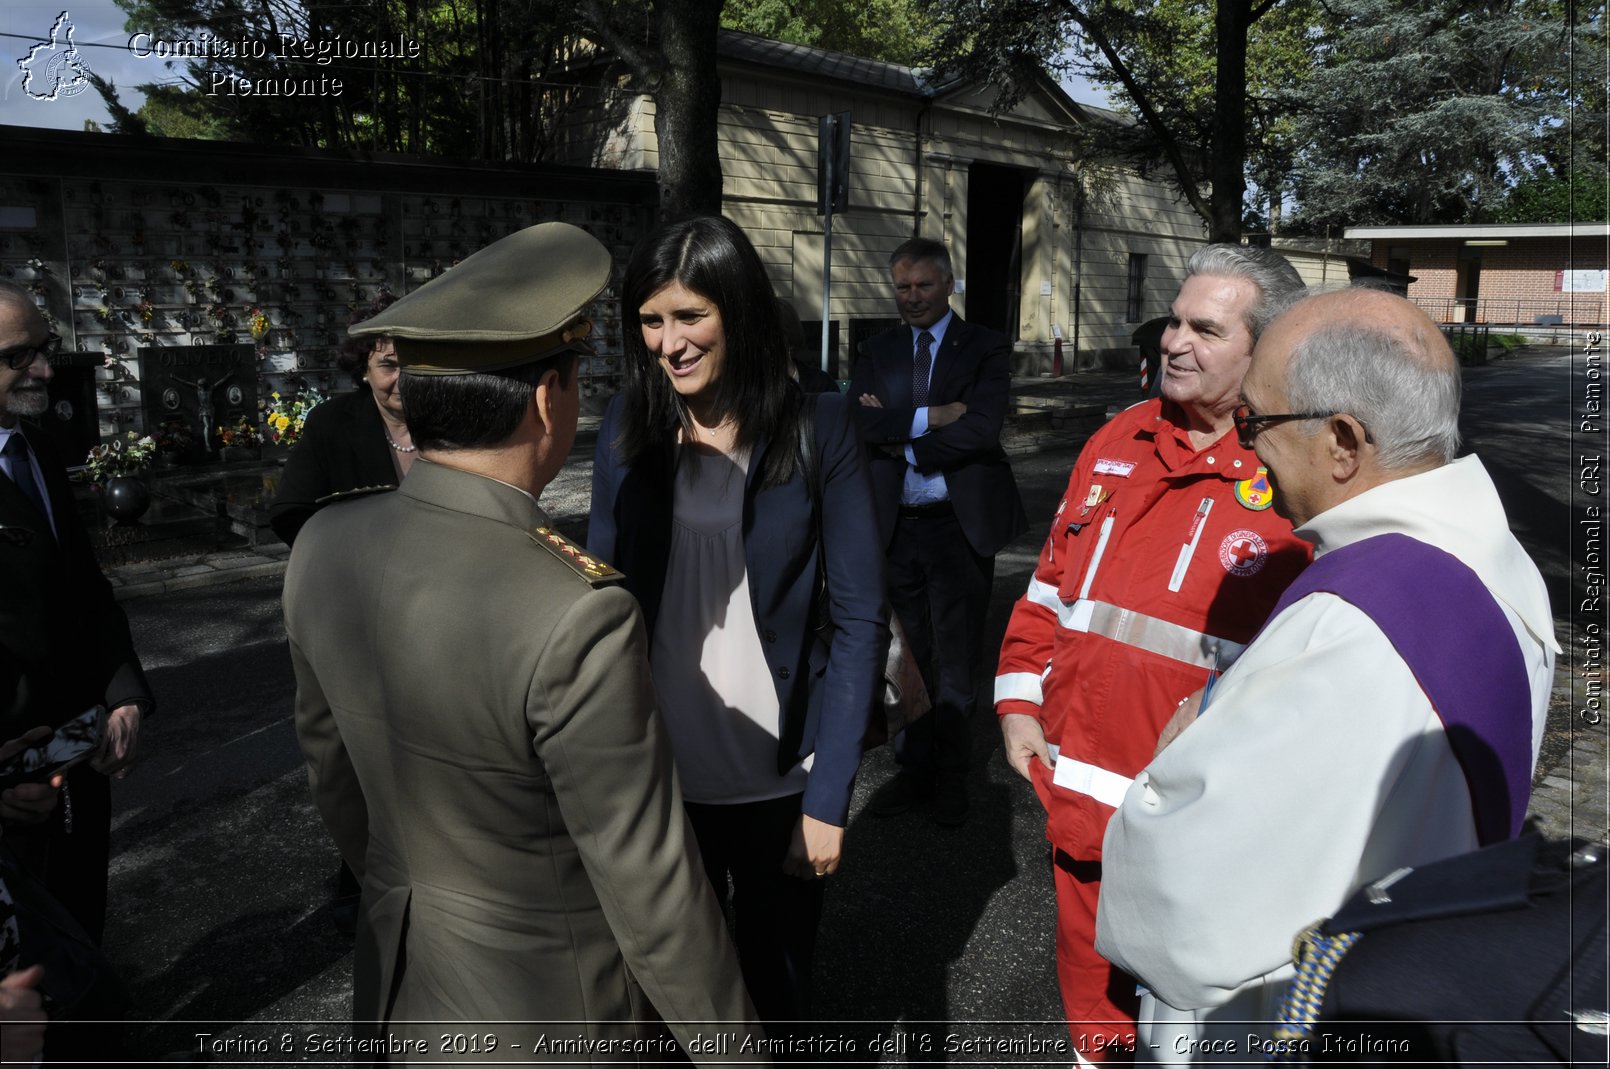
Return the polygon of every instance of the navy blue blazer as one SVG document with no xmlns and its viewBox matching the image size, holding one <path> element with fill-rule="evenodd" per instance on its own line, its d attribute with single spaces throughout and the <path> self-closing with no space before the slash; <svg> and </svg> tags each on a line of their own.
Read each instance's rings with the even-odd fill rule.
<svg viewBox="0 0 1610 1069">
<path fill-rule="evenodd" d="M 910 326 L 902 324 L 861 343 L 848 396 L 857 400 L 864 392 L 877 396 L 883 408 L 856 405 L 856 415 L 866 440 L 873 445 L 911 445 L 919 472 L 943 472 L 958 523 L 975 554 L 992 557 L 1027 527 L 1026 514 L 1000 438 L 1010 394 L 1010 343 L 1003 334 L 964 321 L 954 316 L 935 359 L 929 395 L 932 406 L 962 401 L 968 412 L 953 423 L 915 439 L 909 438 L 914 412 L 911 391 L 914 350 Z M 871 450 L 871 470 L 884 545 L 892 538 L 907 462 L 880 449 Z"/>
<path fill-rule="evenodd" d="M 62 463 L 43 433 L 25 423 L 20 428 L 37 456 L 60 538 L 54 537 L 46 520 L 10 479 L 0 474 L 0 581 L 6 593 L 0 600 L 0 742 L 40 725 L 57 726 L 99 702 L 109 710 L 137 701 L 148 716 L 153 707 L 152 694 L 134 649 L 128 622 L 96 560 Z"/>
<path fill-rule="evenodd" d="M 779 775 L 814 753 L 802 811 L 829 824 L 845 826 L 863 736 L 875 698 L 881 695 L 882 664 L 887 641 L 882 544 L 879 540 L 865 458 L 843 396 L 825 393 L 814 402 L 815 453 L 822 483 L 826 584 L 835 631 L 829 648 L 817 635 L 814 617 L 817 585 L 817 541 L 810 490 L 800 472 L 785 484 L 762 490 L 759 484 L 768 442 L 757 441 L 747 475 L 742 523 L 748 584 L 755 619 L 783 715 L 778 762 Z M 625 586 L 639 600 L 651 641 L 666 576 L 672 514 L 674 438 L 668 433 L 663 447 L 627 466 L 615 448 L 624 398 L 618 395 L 610 403 L 599 430 L 595 456 L 588 550 L 626 573 Z"/>
</svg>

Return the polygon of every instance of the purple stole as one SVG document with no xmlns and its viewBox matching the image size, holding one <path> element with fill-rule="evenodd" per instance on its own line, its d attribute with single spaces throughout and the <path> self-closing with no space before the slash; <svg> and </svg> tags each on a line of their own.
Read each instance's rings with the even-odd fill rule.
<svg viewBox="0 0 1610 1069">
<path fill-rule="evenodd" d="M 1528 675 L 1514 632 L 1492 594 L 1469 567 L 1444 551 L 1402 534 L 1384 534 L 1343 547 L 1318 557 L 1288 588 L 1271 613 L 1270 624 L 1289 606 L 1310 593 L 1329 592 L 1364 612 L 1386 636 L 1415 677 L 1437 713 L 1469 788 L 1479 842 L 1485 846 L 1518 835 L 1526 810 L 1531 787 L 1531 699 Z"/>
</svg>

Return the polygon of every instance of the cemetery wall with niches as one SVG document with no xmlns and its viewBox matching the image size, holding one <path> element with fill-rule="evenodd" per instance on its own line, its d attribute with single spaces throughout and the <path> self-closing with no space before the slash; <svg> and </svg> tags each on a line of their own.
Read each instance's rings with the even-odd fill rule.
<svg viewBox="0 0 1610 1069">
<path fill-rule="evenodd" d="M 62 341 L 45 424 L 70 458 L 131 431 L 151 435 L 176 422 L 208 436 L 243 419 L 265 438 L 261 411 L 274 392 L 287 399 L 311 388 L 326 396 L 354 388 L 336 362 L 352 316 L 381 295 L 409 293 L 492 241 L 527 226 L 556 219 L 581 226 L 602 241 L 617 261 L 613 279 L 592 309 L 594 357 L 583 357 L 580 370 L 584 396 L 612 393 L 621 381 L 618 279 L 632 247 L 652 223 L 652 177 L 614 198 L 575 197 L 584 187 L 571 172 L 555 183 L 534 170 L 498 168 L 489 183 L 480 169 L 413 163 L 360 165 L 372 187 L 307 184 L 307 159 L 263 160 L 255 171 L 268 183 L 300 170 L 304 181 L 270 184 L 174 181 L 171 155 L 155 166 L 135 152 L 119 166 L 114 151 L 93 176 L 0 175 L 0 275 L 26 287 Z M 211 145 L 193 173 L 239 170 L 250 148 Z M 352 160 L 328 157 L 312 160 L 332 178 L 354 177 Z M 36 132 L 122 143 L 123 138 Z M 618 171 L 608 185 L 622 193 Z"/>
</svg>

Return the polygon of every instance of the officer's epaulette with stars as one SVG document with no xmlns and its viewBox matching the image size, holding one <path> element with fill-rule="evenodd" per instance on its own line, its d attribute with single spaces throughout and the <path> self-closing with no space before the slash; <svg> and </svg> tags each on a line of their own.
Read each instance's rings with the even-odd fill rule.
<svg viewBox="0 0 1610 1069">
<path fill-rule="evenodd" d="M 550 527 L 537 527 L 528 532 L 534 542 L 548 551 L 595 587 L 612 584 L 624 580 L 624 574 L 607 563 L 594 557 Z"/>
<path fill-rule="evenodd" d="M 341 491 L 323 496 L 316 499 L 315 504 L 321 506 L 343 503 L 363 497 L 397 490 L 396 486 L 390 485 L 375 485 Z"/>
</svg>

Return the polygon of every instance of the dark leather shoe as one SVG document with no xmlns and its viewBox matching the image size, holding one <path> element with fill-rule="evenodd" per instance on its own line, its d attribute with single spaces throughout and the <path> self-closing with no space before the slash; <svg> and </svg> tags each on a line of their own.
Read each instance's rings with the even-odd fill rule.
<svg viewBox="0 0 1610 1069">
<path fill-rule="evenodd" d="M 904 813 L 932 795 L 932 778 L 917 773 L 902 770 L 875 792 L 867 805 L 866 812 L 875 817 L 889 817 Z"/>
<path fill-rule="evenodd" d="M 942 779 L 935 790 L 930 815 L 934 823 L 946 827 L 957 827 L 965 822 L 970 811 L 970 806 L 965 778 L 959 777 Z"/>
</svg>

